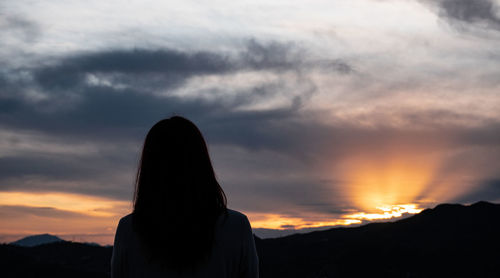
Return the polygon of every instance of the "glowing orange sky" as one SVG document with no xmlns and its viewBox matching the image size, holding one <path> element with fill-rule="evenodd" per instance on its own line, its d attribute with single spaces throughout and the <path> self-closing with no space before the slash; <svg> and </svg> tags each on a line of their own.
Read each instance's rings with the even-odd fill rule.
<svg viewBox="0 0 500 278">
<path fill-rule="evenodd" d="M 417 213 L 424 209 L 426 205 L 433 204 L 438 200 L 443 201 L 463 193 L 466 189 L 447 184 L 433 187 L 433 191 L 427 188 L 434 180 L 443 162 L 443 152 L 420 153 L 409 148 L 389 148 L 382 151 L 350 156 L 333 164 L 320 166 L 325 175 L 341 176 L 345 184 L 342 184 L 344 198 L 350 202 L 352 208 L 337 216 L 305 211 L 298 216 L 294 216 L 272 212 L 268 213 L 249 211 L 242 211 L 248 215 L 253 228 L 282 229 L 300 229 L 327 226 L 343 226 L 363 223 L 374 220 L 387 220 Z M 16 239 L 23 235 L 46 233 L 55 234 L 69 240 L 96 242 L 103 244 L 112 244 L 115 229 L 119 218 L 131 212 L 131 203 L 102 197 L 56 192 L 0 192 L 1 221 L 0 232 L 3 242 Z M 454 182 L 453 175 L 447 177 L 448 183 Z"/>
<path fill-rule="evenodd" d="M 112 244 L 116 224 L 121 217 L 130 211 L 130 204 L 126 202 L 75 194 L 57 193 L 45 193 L 41 194 L 20 192 L 1 192 L 0 197 L 0 205 L 5 213 L 9 213 L 8 208 L 14 206 L 24 206 L 28 211 L 45 210 L 45 213 L 28 213 L 19 218 L 17 215 L 2 216 L 2 221 L 9 221 L 0 226 L 0 234 L 5 235 L 2 240 L 9 241 L 17 239 L 21 235 L 29 235 L 43 233 L 55 234 L 67 240 L 94 242 L 102 244 Z M 358 224 L 365 220 L 388 219 L 401 216 L 405 213 L 417 213 L 422 210 L 415 205 L 411 205 L 388 206 L 375 208 L 379 213 L 367 213 L 363 212 L 347 214 L 337 219 L 327 219 L 312 221 L 303 218 L 291 217 L 271 213 L 267 214 L 261 213 L 247 213 L 253 228 L 283 229 L 292 226 L 296 229 Z"/>
<path fill-rule="evenodd" d="M 95 242 L 103 244 L 112 244 L 115 229 L 119 219 L 130 210 L 130 202 L 119 201 L 93 196 L 53 192 L 39 193 L 17 192 L 0 192 L 0 206 L 3 212 L 0 217 L 2 222 L 0 226 L 0 235 L 3 235 L 3 241 L 11 241 L 18 238 L 22 235 L 30 235 L 44 233 L 54 234 L 68 240 L 91 242 Z M 19 211 L 24 212 L 20 215 Z"/>
<path fill-rule="evenodd" d="M 84 195 L 60 193 L 1 192 L 0 197 L 0 206 L 4 212 L 1 216 L 2 224 L 0 228 L 0 232 L 3 236 L 3 241 L 11 241 L 23 236 L 42 233 L 51 233 L 68 240 L 90 242 L 96 242 L 102 244 L 112 244 L 116 224 L 120 217 L 129 213 L 131 207 L 129 202 L 113 200 Z M 395 217 L 399 217 L 406 213 L 412 214 L 420 212 L 421 208 L 413 204 L 378 207 L 370 213 L 361 212 L 347 214 L 335 219 L 316 217 L 313 221 L 304 218 L 292 217 L 271 213 L 247 213 L 253 228 L 284 229 L 292 227 L 295 229 L 312 228 L 326 226 L 342 226 L 361 223 L 365 220 L 389 219 Z M 19 216 L 8 210 L 13 207 L 17 208 L 22 207 L 28 212 Z"/>
</svg>

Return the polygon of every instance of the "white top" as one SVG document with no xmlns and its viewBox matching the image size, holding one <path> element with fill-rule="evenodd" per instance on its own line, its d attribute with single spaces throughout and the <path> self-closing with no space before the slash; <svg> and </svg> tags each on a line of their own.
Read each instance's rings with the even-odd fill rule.
<svg viewBox="0 0 500 278">
<path fill-rule="evenodd" d="M 222 215 L 217 219 L 215 234 L 215 242 L 210 259 L 191 276 L 183 276 L 175 272 L 171 272 L 152 264 L 148 263 L 145 257 L 142 253 L 138 236 L 132 229 L 132 215 L 130 214 L 122 218 L 119 223 L 116 232 L 111 263 L 111 278 L 134 277 L 214 277 L 223 278 L 228 277 L 258 278 L 258 259 L 253 236 L 249 221 L 245 215 L 239 212 L 228 209 L 227 218 Z"/>
</svg>

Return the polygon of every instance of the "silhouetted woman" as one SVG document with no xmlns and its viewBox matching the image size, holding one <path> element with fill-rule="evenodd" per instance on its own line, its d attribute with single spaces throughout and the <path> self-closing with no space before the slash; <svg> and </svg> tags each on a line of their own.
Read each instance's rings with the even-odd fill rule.
<svg viewBox="0 0 500 278">
<path fill-rule="evenodd" d="M 204 139 L 197 127 L 190 121 L 181 117 L 175 116 L 160 121 L 153 126 L 146 137 L 137 174 L 133 212 L 120 220 L 116 232 L 112 258 L 111 276 L 115 278 L 128 277 L 258 277 L 258 260 L 250 224 L 246 216 L 236 211 L 226 208 L 226 197 L 215 176 Z"/>
</svg>

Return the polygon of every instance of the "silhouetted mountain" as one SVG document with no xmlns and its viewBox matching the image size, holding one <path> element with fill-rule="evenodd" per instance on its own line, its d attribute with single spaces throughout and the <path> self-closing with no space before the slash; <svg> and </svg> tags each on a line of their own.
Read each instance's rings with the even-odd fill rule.
<svg viewBox="0 0 500 278">
<path fill-rule="evenodd" d="M 15 241 L 10 244 L 26 247 L 32 247 L 40 245 L 45 244 L 63 241 L 61 238 L 48 234 L 42 234 L 38 235 L 28 236 L 16 241 Z"/>
<path fill-rule="evenodd" d="M 443 204 L 433 209 L 427 209 L 417 215 L 391 223 L 375 223 L 353 228 L 339 228 L 299 235 L 294 235 L 282 238 L 258 240 L 257 243 L 261 264 L 262 277 L 500 277 L 500 205 L 482 202 L 470 206 Z"/>
<path fill-rule="evenodd" d="M 70 277 L 74 278 L 79 277 L 109 277 L 110 271 L 110 262 L 112 247 L 106 247 L 96 246 L 80 243 L 63 241 L 59 242 L 41 245 L 34 247 L 24 247 L 4 244 L 0 245 L 0 264 L 1 268 L 0 277 L 14 277 L 18 278 L 31 277 Z"/>
<path fill-rule="evenodd" d="M 337 228 L 305 234 L 298 234 L 276 239 L 255 239 L 260 261 L 261 277 L 267 278 L 292 277 L 410 277 L 414 278 L 427 277 L 500 277 L 500 205 L 482 202 L 468 206 L 445 204 L 424 211 L 419 214 L 399 221 L 386 223 L 374 223 L 358 227 L 346 228 Z M 29 248 L 10 245 L 0 245 L 0 263 L 2 267 L 1 277 L 109 277 L 110 263 L 112 248 L 69 242 L 58 242 Z"/>
</svg>

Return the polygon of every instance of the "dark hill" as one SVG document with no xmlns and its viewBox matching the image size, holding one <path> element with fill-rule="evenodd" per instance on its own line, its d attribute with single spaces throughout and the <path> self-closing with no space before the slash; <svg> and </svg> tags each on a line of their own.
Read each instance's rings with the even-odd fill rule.
<svg viewBox="0 0 500 278">
<path fill-rule="evenodd" d="M 11 243 L 11 244 L 26 247 L 32 247 L 40 245 L 45 244 L 63 241 L 62 239 L 56 236 L 48 234 L 41 234 L 39 235 L 35 235 L 26 237 Z"/>
<path fill-rule="evenodd" d="M 500 277 L 500 205 L 482 202 L 468 206 L 444 204 L 432 209 L 425 210 L 419 214 L 396 222 L 384 223 L 375 223 L 353 228 L 338 228 L 304 234 L 300 234 L 274 239 L 256 239 L 261 268 L 261 277 L 267 278 L 320 277 L 491 277 Z M 109 277 L 110 261 L 112 248 L 69 242 L 58 242 L 32 247 L 24 247 L 9 245 L 0 245 L 0 257 L 1 277 Z"/>
<path fill-rule="evenodd" d="M 4 244 L 0 245 L 0 277 L 14 277 L 18 278 L 31 277 L 70 277 L 74 278 L 79 277 L 109 277 L 110 269 L 110 262 L 112 247 L 104 247 L 72 242 L 62 241 L 54 243 L 45 244 L 34 247 L 24 247 Z"/>
<path fill-rule="evenodd" d="M 500 205 L 482 202 L 470 206 L 443 204 L 433 209 L 428 209 L 415 216 L 392 223 L 374 223 L 354 228 L 339 228 L 300 235 L 294 235 L 282 238 L 259 240 L 258 249 L 261 261 L 262 277 L 500 277 Z"/>
</svg>

